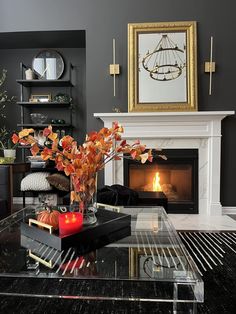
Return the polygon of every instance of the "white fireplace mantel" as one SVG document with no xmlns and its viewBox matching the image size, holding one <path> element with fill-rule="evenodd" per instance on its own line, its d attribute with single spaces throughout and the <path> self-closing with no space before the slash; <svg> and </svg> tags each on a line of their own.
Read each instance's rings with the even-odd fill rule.
<svg viewBox="0 0 236 314">
<path fill-rule="evenodd" d="M 113 113 L 95 113 L 94 117 L 101 119 L 104 123 L 104 127 L 111 127 L 114 121 L 118 121 L 124 128 L 123 138 L 130 139 L 140 139 L 143 144 L 146 144 L 147 148 L 171 148 L 175 149 L 180 148 L 194 148 L 198 149 L 199 155 L 199 214 L 204 215 L 222 215 L 222 206 L 220 202 L 220 167 L 221 145 L 221 120 L 230 115 L 234 115 L 235 111 L 198 111 L 196 112 L 163 112 Z M 105 184 L 109 185 L 116 184 L 123 184 L 123 161 L 113 162 L 107 164 L 105 170 Z"/>
</svg>

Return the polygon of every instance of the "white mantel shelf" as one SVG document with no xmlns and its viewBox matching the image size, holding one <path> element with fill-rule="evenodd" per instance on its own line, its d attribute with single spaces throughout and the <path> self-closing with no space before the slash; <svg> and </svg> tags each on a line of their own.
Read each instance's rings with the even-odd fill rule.
<svg viewBox="0 0 236 314">
<path fill-rule="evenodd" d="M 196 111 L 192 112 L 146 112 L 124 113 L 94 113 L 94 117 L 101 119 L 104 123 L 104 126 L 110 128 L 115 120 L 125 128 L 121 138 L 132 140 L 138 139 L 149 148 L 176 149 L 198 149 L 199 179 L 199 215 L 222 215 L 222 206 L 220 202 L 220 183 L 221 131 L 221 122 L 225 117 L 236 114 L 234 111 Z M 105 185 L 119 184 L 123 184 L 123 160 L 120 161 L 107 163 L 105 167 Z"/>
<path fill-rule="evenodd" d="M 94 113 L 94 117 L 99 118 L 113 118 L 118 117 L 122 118 L 143 117 L 157 117 L 159 116 L 164 117 L 162 116 L 171 117 L 177 117 L 175 116 L 182 117 L 180 116 L 189 117 L 187 116 L 194 117 L 192 116 L 201 117 L 211 117 L 218 116 L 225 117 L 229 115 L 233 115 L 236 111 L 192 111 L 186 112 L 187 111 L 183 112 L 139 112 L 111 113 Z"/>
<path fill-rule="evenodd" d="M 128 138 L 171 138 L 206 138 L 218 136 L 221 136 L 221 120 L 230 115 L 234 115 L 235 111 L 196 111 L 192 112 L 149 112 L 127 113 L 94 113 L 94 117 L 101 119 L 104 123 L 104 126 L 110 128 L 115 120 L 124 127 L 124 132 L 123 137 Z"/>
</svg>

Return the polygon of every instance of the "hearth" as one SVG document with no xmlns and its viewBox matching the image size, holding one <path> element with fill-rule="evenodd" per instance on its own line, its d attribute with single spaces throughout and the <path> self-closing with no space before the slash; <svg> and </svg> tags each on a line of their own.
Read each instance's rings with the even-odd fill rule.
<svg viewBox="0 0 236 314">
<path fill-rule="evenodd" d="M 190 213 L 194 214 L 198 213 L 198 149 L 165 149 L 162 153 L 166 155 L 167 159 L 155 158 L 152 163 L 149 162 L 144 164 L 128 159 L 124 159 L 124 185 L 138 192 L 140 199 L 140 205 L 163 205 L 163 195 L 167 198 L 168 204 L 166 207 L 167 212 L 172 213 Z"/>
</svg>

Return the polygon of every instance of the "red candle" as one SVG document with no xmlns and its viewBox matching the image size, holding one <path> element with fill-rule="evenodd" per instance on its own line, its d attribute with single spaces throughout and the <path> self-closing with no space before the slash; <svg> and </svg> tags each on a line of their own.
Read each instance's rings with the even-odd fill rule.
<svg viewBox="0 0 236 314">
<path fill-rule="evenodd" d="M 59 230 L 60 236 L 65 236 L 77 233 L 78 232 L 79 232 L 83 224 L 83 217 L 82 213 L 76 212 L 68 212 L 59 215 Z"/>
</svg>

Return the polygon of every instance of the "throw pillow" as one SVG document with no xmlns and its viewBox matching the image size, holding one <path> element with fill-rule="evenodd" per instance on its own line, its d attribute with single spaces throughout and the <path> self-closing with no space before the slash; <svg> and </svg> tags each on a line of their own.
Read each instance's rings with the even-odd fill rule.
<svg viewBox="0 0 236 314">
<path fill-rule="evenodd" d="M 23 178 L 21 182 L 21 191 L 47 191 L 52 190 L 52 188 L 50 184 L 48 182 L 46 178 L 50 173 L 46 172 L 35 172 L 37 173 L 32 173 Z"/>
<path fill-rule="evenodd" d="M 55 173 L 55 174 L 50 175 L 46 178 L 49 184 L 54 187 L 61 191 L 70 191 L 70 182 L 69 178 L 64 175 L 59 173 Z"/>
</svg>

